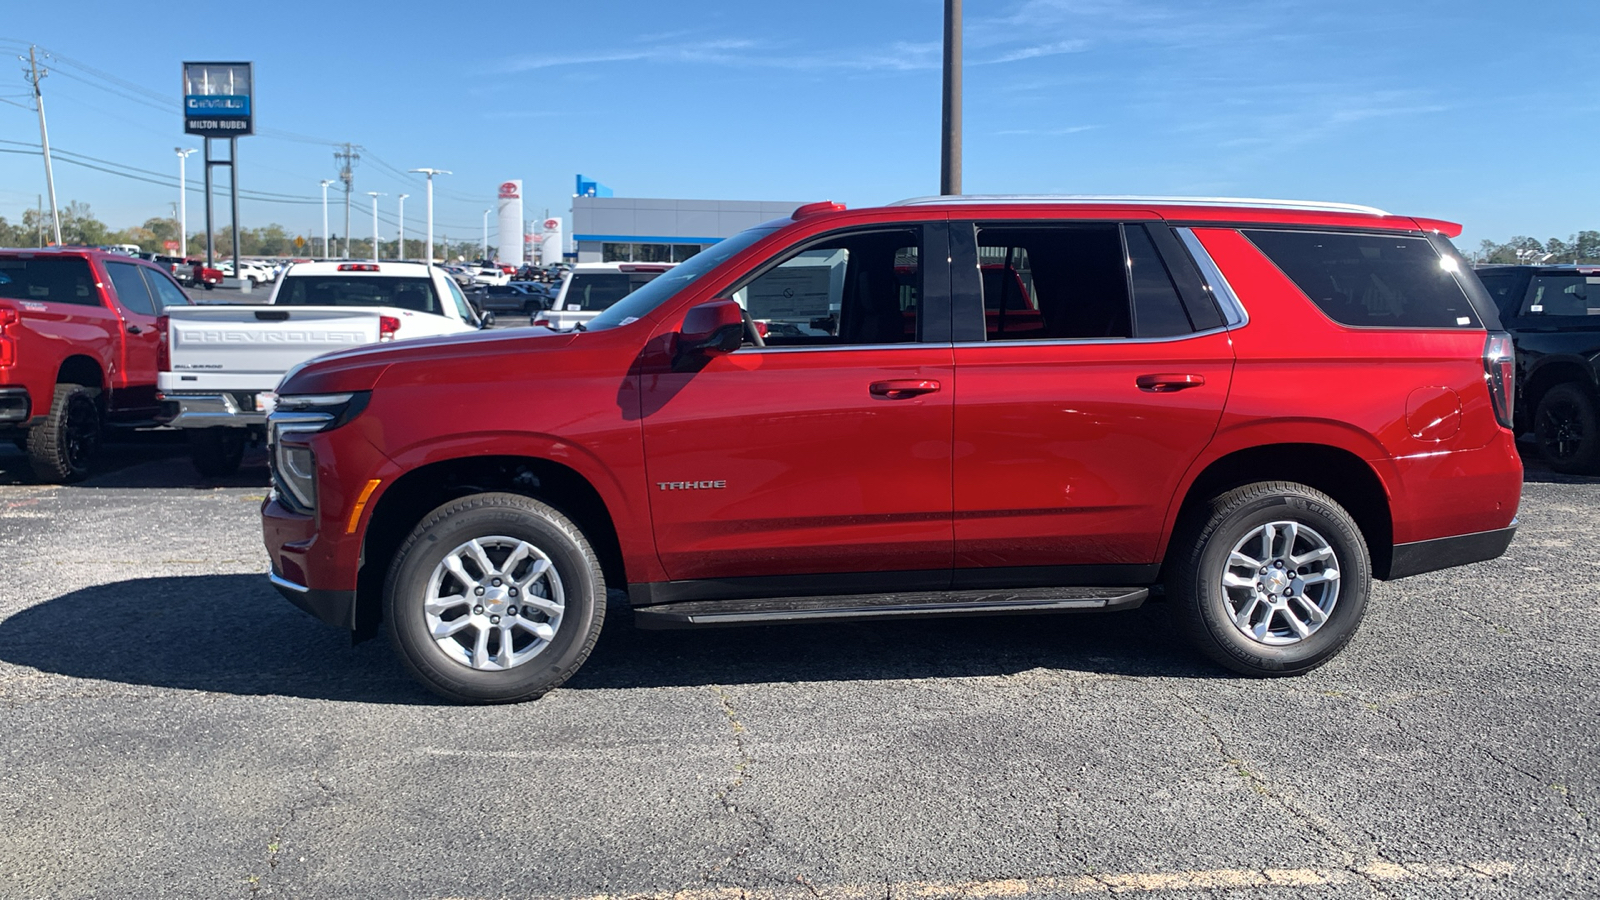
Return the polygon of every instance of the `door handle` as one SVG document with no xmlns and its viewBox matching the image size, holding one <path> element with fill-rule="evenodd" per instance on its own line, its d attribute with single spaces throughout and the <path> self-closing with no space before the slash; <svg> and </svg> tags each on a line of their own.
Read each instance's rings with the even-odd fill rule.
<svg viewBox="0 0 1600 900">
<path fill-rule="evenodd" d="M 1143 375 L 1136 377 L 1136 385 L 1140 390 L 1155 393 L 1169 393 L 1205 385 L 1205 377 L 1198 374 L 1178 374 L 1164 373 Z"/>
<path fill-rule="evenodd" d="M 872 396 L 891 400 L 908 399 L 923 394 L 936 392 L 941 389 L 941 383 L 935 380 L 890 380 L 871 383 L 869 390 Z"/>
<path fill-rule="evenodd" d="M 138 335 L 136 334 L 141 334 L 143 329 L 138 324 L 129 324 L 126 329 L 128 333 Z"/>
</svg>

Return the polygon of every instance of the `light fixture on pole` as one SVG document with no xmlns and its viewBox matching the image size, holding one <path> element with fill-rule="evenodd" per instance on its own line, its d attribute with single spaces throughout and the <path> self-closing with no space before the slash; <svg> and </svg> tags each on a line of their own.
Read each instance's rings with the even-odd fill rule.
<svg viewBox="0 0 1600 900">
<path fill-rule="evenodd" d="M 377 198 L 386 194 L 381 192 L 369 191 L 368 194 L 372 199 L 373 223 L 372 254 L 372 261 L 375 263 L 379 261 L 379 254 L 378 209 Z"/>
<path fill-rule="evenodd" d="M 402 193 L 398 195 L 398 220 L 399 218 L 398 230 L 397 255 L 400 261 L 406 261 L 406 256 L 404 242 L 405 238 L 404 219 L 404 201 L 410 195 Z"/>
<path fill-rule="evenodd" d="M 327 196 L 327 188 L 335 182 L 331 180 L 322 180 L 320 183 L 322 191 L 323 235 L 323 258 L 331 258 L 329 247 L 329 230 Z"/>
<path fill-rule="evenodd" d="M 198 152 L 197 149 L 174 148 L 179 160 L 179 181 L 178 228 L 179 256 L 187 256 L 186 203 L 186 182 L 185 165 L 188 155 Z"/>
<path fill-rule="evenodd" d="M 433 265 L 434 246 L 433 241 L 433 177 L 440 174 L 449 175 L 451 171 L 429 168 L 418 168 L 409 171 L 416 173 L 426 174 L 427 179 L 427 204 L 426 223 L 427 235 L 426 264 L 430 269 Z"/>
</svg>

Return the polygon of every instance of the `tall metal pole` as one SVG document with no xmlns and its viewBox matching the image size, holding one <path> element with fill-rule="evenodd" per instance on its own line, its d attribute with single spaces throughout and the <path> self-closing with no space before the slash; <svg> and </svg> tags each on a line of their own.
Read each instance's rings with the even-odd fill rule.
<svg viewBox="0 0 1600 900">
<path fill-rule="evenodd" d="M 39 120 L 42 147 L 52 219 L 55 246 L 59 246 L 63 243 L 53 175 L 52 164 L 44 106 L 39 85 L 40 79 L 45 76 L 39 70 L 36 57 L 36 48 L 30 45 L 28 59 L 30 66 L 30 79 L 32 83 Z"/>
<path fill-rule="evenodd" d="M 213 163 L 211 154 L 212 138 L 206 136 L 203 140 L 205 169 L 204 187 L 205 195 L 206 238 L 205 243 L 205 267 L 214 267 L 214 232 L 213 179 L 212 175 Z"/>
<path fill-rule="evenodd" d="M 488 233 L 487 220 L 489 215 L 492 210 L 485 209 L 483 216 L 482 258 L 486 263 L 489 259 L 488 246 Z"/>
<path fill-rule="evenodd" d="M 376 264 L 379 260 L 379 244 L 378 197 L 386 195 L 384 193 L 369 191 L 368 194 L 372 199 L 373 232 L 372 243 L 372 261 Z"/>
<path fill-rule="evenodd" d="M 231 245 L 234 279 L 243 280 L 242 270 L 240 266 L 240 242 L 238 176 L 237 159 L 237 138 L 230 138 L 230 156 L 229 161 L 231 201 Z"/>
<path fill-rule="evenodd" d="M 335 182 L 331 180 L 321 180 L 320 184 L 322 189 L 323 258 L 331 258 L 329 246 L 328 196 L 327 191 L 328 187 Z"/>
<path fill-rule="evenodd" d="M 397 256 L 400 261 L 406 261 L 406 256 L 404 242 L 405 238 L 404 217 L 404 201 L 409 195 L 404 193 L 398 194 L 398 231 Z"/>
<path fill-rule="evenodd" d="M 180 175 L 179 182 L 178 225 L 180 249 L 179 256 L 187 256 L 186 198 L 186 160 L 188 156 L 196 152 L 196 149 L 174 148 L 179 160 Z"/>
<path fill-rule="evenodd" d="M 962 193 L 962 11 L 961 0 L 945 0 L 942 121 L 941 144 L 941 180 L 940 194 L 945 195 L 958 195 Z"/>
<path fill-rule="evenodd" d="M 433 265 L 434 246 L 433 241 L 433 230 L 434 226 L 433 213 L 433 177 L 438 174 L 453 174 L 449 171 L 430 168 L 417 168 L 409 171 L 416 173 L 426 174 L 427 179 L 427 202 L 426 223 L 427 235 L 426 264 L 431 269 Z"/>
</svg>

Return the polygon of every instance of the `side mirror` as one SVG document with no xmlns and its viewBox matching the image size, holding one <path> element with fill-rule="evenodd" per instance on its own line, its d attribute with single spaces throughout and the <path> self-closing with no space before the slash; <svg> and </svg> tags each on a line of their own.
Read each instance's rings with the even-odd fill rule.
<svg viewBox="0 0 1600 900">
<path fill-rule="evenodd" d="M 707 359 L 733 352 L 742 345 L 744 328 L 742 308 L 734 300 L 725 298 L 710 301 L 691 308 L 686 314 L 678 335 L 673 369 L 678 372 L 696 368 Z"/>
<path fill-rule="evenodd" d="M 480 328 L 486 329 L 491 328 L 495 325 L 495 314 L 491 311 L 486 311 L 481 314 L 480 321 Z"/>
</svg>

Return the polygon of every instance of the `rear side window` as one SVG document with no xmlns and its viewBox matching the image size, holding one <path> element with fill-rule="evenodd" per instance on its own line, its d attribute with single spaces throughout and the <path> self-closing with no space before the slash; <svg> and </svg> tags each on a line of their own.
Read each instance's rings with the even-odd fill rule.
<svg viewBox="0 0 1600 900">
<path fill-rule="evenodd" d="M 986 333 L 988 341 L 1013 340 L 1121 338 L 1132 337 L 1126 259 L 1117 224 L 1072 226 L 1042 226 L 980 225 L 978 235 L 979 266 L 982 278 Z"/>
<path fill-rule="evenodd" d="M 1518 315 L 1522 306 L 1522 301 L 1527 289 L 1529 277 L 1526 271 L 1506 270 L 1478 271 L 1479 278 L 1503 317 L 1512 317 Z"/>
<path fill-rule="evenodd" d="M 139 270 L 140 266 L 131 264 L 106 261 L 105 265 L 116 291 L 117 297 L 122 306 L 135 313 L 152 316 L 156 314 L 154 301 Z"/>
<path fill-rule="evenodd" d="M 101 305 L 87 260 L 73 257 L 21 259 L 0 257 L 0 298 L 94 306 Z"/>
<path fill-rule="evenodd" d="M 1243 233 L 1273 262 L 1331 319 L 1346 326 L 1390 328 L 1478 328 L 1482 325 L 1454 274 L 1460 264 L 1453 258 L 1441 257 L 1426 238 L 1400 235 L 1248 230 Z"/>
<path fill-rule="evenodd" d="M 1581 317 L 1600 316 L 1600 276 L 1575 274 L 1542 274 L 1534 276 L 1531 290 L 1527 292 L 1520 314 L 1527 317 Z"/>
<path fill-rule="evenodd" d="M 442 314 L 440 302 L 429 278 L 327 275 L 288 276 L 281 285 L 275 304 L 282 305 L 320 306 L 394 307 L 425 313 Z"/>
<path fill-rule="evenodd" d="M 183 306 L 191 304 L 189 299 L 171 279 L 146 267 L 141 267 L 143 275 L 150 286 L 155 296 L 159 307 L 163 309 L 175 306 Z"/>
<path fill-rule="evenodd" d="M 1184 308 L 1172 278 L 1157 252 L 1144 225 L 1127 225 L 1124 229 L 1127 252 L 1127 261 L 1134 300 L 1135 334 L 1140 337 L 1164 337 L 1189 333 L 1195 329 Z"/>
</svg>

